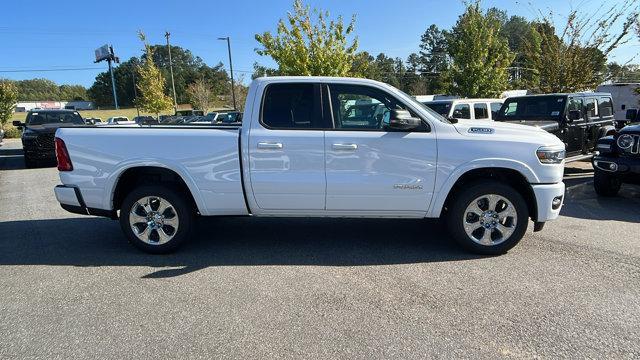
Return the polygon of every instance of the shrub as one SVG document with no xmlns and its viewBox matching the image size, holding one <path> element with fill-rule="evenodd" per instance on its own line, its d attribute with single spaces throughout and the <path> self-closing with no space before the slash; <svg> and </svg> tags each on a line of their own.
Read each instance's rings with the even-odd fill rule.
<svg viewBox="0 0 640 360">
<path fill-rule="evenodd" d="M 4 126 L 5 133 L 4 137 L 7 138 L 20 138 L 21 136 L 21 131 L 17 128 L 12 125 L 12 124 L 9 123 Z"/>
</svg>

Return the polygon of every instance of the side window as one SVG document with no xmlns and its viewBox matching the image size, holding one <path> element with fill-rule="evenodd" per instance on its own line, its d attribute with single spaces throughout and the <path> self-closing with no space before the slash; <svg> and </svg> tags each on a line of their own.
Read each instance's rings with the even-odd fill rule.
<svg viewBox="0 0 640 360">
<path fill-rule="evenodd" d="M 502 103 L 497 102 L 494 102 L 490 103 L 490 105 L 492 118 L 495 118 L 497 115 L 502 105 Z"/>
<path fill-rule="evenodd" d="M 612 102 L 610 97 L 600 97 L 598 103 L 599 101 L 599 111 L 602 117 L 606 117 L 614 115 L 613 114 L 613 107 Z"/>
<path fill-rule="evenodd" d="M 514 102 L 507 103 L 509 104 L 504 108 L 503 112 L 504 111 L 503 115 L 506 116 L 515 116 L 517 111 L 518 105 L 518 104 L 515 100 Z"/>
<path fill-rule="evenodd" d="M 373 130 L 381 130 L 389 123 L 390 117 L 390 110 L 395 109 L 406 109 L 405 106 L 389 95 L 384 92 L 374 88 L 365 86 L 333 84 L 329 86 L 335 126 L 336 129 Z"/>
<path fill-rule="evenodd" d="M 598 109 L 597 105 L 596 100 L 595 98 L 589 98 L 585 100 L 585 105 L 587 116 L 590 118 L 597 117 L 598 115 Z"/>
<path fill-rule="evenodd" d="M 307 129 L 320 127 L 318 122 L 320 112 L 319 108 L 314 84 L 290 84 L 281 83 L 268 85 L 264 97 L 262 108 L 262 115 L 261 120 L 266 127 L 277 129 Z"/>
<path fill-rule="evenodd" d="M 567 109 L 568 111 L 579 110 L 582 115 L 583 111 L 583 102 L 581 98 L 569 98 Z"/>
<path fill-rule="evenodd" d="M 475 119 L 488 119 L 488 113 L 487 104 L 485 103 L 475 103 L 474 106 L 474 113 Z"/>
<path fill-rule="evenodd" d="M 470 119 L 470 108 L 469 104 L 457 104 L 454 108 L 452 116 L 455 118 L 460 119 Z"/>
</svg>

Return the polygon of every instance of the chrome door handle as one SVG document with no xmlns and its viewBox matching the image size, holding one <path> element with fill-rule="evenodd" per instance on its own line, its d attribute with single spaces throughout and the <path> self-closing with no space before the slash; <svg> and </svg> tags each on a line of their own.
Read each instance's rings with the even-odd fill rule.
<svg viewBox="0 0 640 360">
<path fill-rule="evenodd" d="M 257 147 L 259 149 L 265 149 L 276 150 L 284 148 L 282 143 L 266 142 L 258 142 Z"/>
<path fill-rule="evenodd" d="M 339 143 L 337 144 L 333 144 L 332 147 L 335 150 L 348 150 L 353 151 L 357 150 L 357 144 L 343 144 Z"/>
</svg>

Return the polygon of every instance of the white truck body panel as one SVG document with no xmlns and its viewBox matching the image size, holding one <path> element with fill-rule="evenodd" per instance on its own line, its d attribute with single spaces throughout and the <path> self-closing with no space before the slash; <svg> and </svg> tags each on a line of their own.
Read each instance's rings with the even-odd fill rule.
<svg viewBox="0 0 640 360">
<path fill-rule="evenodd" d="M 308 216 L 391 217 L 438 217 L 451 189 L 459 178 L 468 171 L 486 167 L 511 169 L 521 174 L 530 184 L 536 196 L 538 221 L 548 221 L 558 216 L 559 209 L 550 211 L 551 198 L 564 195 L 563 164 L 546 165 L 539 162 L 535 151 L 542 146 L 564 146 L 558 138 L 538 128 L 497 122 L 482 123 L 467 121 L 451 124 L 442 121 L 431 112 L 402 92 L 388 85 L 367 79 L 307 77 L 276 77 L 257 79 L 250 85 L 241 129 L 224 129 L 151 126 L 134 128 L 62 128 L 56 133 L 66 144 L 74 167 L 73 171 L 59 173 L 62 183 L 79 189 L 87 207 L 113 211 L 113 192 L 122 173 L 132 167 L 156 166 L 172 170 L 184 180 L 194 198 L 201 215 Z M 271 130 L 260 124 L 261 106 L 264 90 L 271 83 L 298 83 L 360 84 L 381 90 L 400 100 L 429 125 L 429 132 L 341 131 L 330 129 L 308 130 Z"/>
</svg>

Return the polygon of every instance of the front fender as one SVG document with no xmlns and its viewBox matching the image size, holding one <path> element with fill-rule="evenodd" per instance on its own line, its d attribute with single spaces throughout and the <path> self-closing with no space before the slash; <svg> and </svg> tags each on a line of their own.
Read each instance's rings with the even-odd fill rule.
<svg viewBox="0 0 640 360">
<path fill-rule="evenodd" d="M 117 183 L 124 172 L 128 169 L 146 167 L 158 167 L 173 171 L 180 176 L 187 186 L 193 197 L 200 212 L 206 209 L 205 202 L 194 180 L 189 174 L 185 167 L 179 163 L 169 160 L 165 160 L 139 158 L 135 159 L 128 159 L 116 165 L 115 170 L 107 177 L 104 188 L 105 194 L 111 194 L 104 197 L 103 209 L 113 210 L 113 199 Z"/>
<path fill-rule="evenodd" d="M 467 172 L 478 169 L 488 168 L 507 169 L 516 171 L 525 177 L 529 183 L 539 183 L 540 180 L 531 167 L 524 163 L 513 159 L 488 158 L 484 159 L 476 159 L 458 166 L 450 172 L 448 176 L 442 181 L 439 189 L 434 192 L 434 196 L 427 217 L 439 217 L 445 202 L 451 190 L 458 180 Z M 438 169 L 438 176 L 444 172 L 447 172 L 447 169 Z"/>
</svg>

